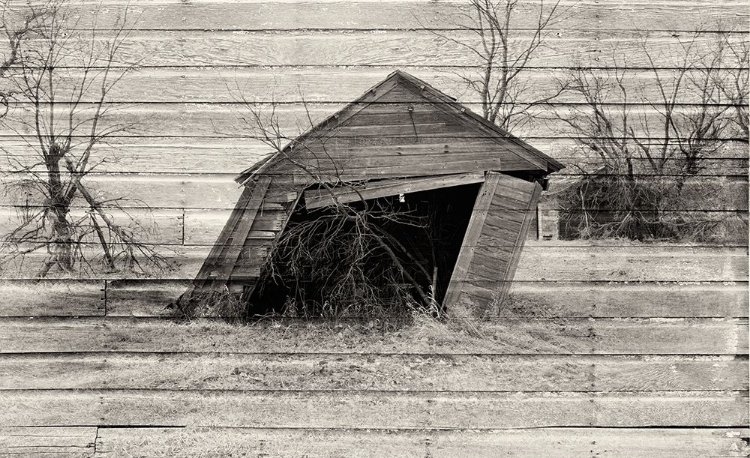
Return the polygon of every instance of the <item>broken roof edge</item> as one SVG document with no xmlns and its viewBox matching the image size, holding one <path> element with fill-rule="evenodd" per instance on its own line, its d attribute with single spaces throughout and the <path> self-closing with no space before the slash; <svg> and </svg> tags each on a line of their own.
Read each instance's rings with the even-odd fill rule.
<svg viewBox="0 0 750 458">
<path fill-rule="evenodd" d="M 553 173 L 565 168 L 565 165 L 532 146 L 476 113 L 466 107 L 438 89 L 406 72 L 397 69 L 389 74 L 386 78 L 371 87 L 355 100 L 348 103 L 339 110 L 325 118 L 289 142 L 279 151 L 274 152 L 245 170 L 236 177 L 235 181 L 242 186 L 269 167 L 285 151 L 290 151 L 292 146 L 305 140 L 314 133 L 327 127 L 331 124 L 345 122 L 339 118 L 349 110 L 359 105 L 373 103 L 378 97 L 373 100 L 369 100 L 378 90 L 388 83 L 399 78 L 421 90 L 426 89 L 435 97 L 445 104 L 459 111 L 465 116 L 496 133 L 500 137 L 516 144 L 535 157 L 544 160 L 547 164 L 547 173 Z"/>
</svg>

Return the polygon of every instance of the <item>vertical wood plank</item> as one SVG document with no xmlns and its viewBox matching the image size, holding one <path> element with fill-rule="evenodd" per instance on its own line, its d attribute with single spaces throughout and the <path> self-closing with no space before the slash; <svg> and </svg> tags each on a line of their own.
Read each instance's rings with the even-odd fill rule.
<svg viewBox="0 0 750 458">
<path fill-rule="evenodd" d="M 512 284 L 512 280 L 515 274 L 523 247 L 527 238 L 527 233 L 535 212 L 537 204 L 541 195 L 542 189 L 539 183 L 535 183 L 532 191 L 524 217 L 521 228 L 518 234 L 516 242 L 514 246 L 512 255 L 502 278 L 502 289 L 498 300 L 498 304 L 502 304 Z M 518 180 L 511 177 L 505 176 L 501 178 L 501 184 L 512 183 L 512 180 Z"/>
<path fill-rule="evenodd" d="M 479 191 L 466 231 L 462 245 L 463 249 L 459 253 L 449 285 L 446 294 L 443 305 L 450 313 L 457 316 L 466 314 L 459 310 L 458 299 L 461 291 L 461 287 L 467 275 L 469 266 L 472 260 L 474 248 L 479 237 L 498 183 L 500 179 L 500 173 L 489 172 Z"/>
<path fill-rule="evenodd" d="M 252 195 L 254 186 L 253 184 L 247 184 L 244 189 L 229 219 L 222 230 L 217 240 L 208 256 L 205 260 L 194 282 L 195 288 L 202 288 L 210 285 L 210 274 L 221 258 L 223 253 L 227 247 L 227 242 L 237 226 Z"/>
<path fill-rule="evenodd" d="M 489 172 L 488 183 L 491 175 L 494 186 L 490 195 L 480 197 L 474 210 L 478 217 L 472 216 L 451 283 L 452 289 L 445 303 L 453 315 L 483 315 L 491 311 L 491 307 L 502 303 L 510 288 L 530 224 L 534 217 L 534 209 L 541 194 L 540 184 L 502 174 Z M 489 204 L 481 198 L 485 197 L 489 200 Z"/>
<path fill-rule="evenodd" d="M 226 255 L 222 260 L 222 264 L 219 267 L 216 279 L 220 282 L 229 280 L 234 269 L 245 241 L 251 229 L 262 203 L 272 179 L 271 177 L 265 176 L 259 179 L 243 212 L 234 235 L 233 243 L 228 248 Z"/>
</svg>

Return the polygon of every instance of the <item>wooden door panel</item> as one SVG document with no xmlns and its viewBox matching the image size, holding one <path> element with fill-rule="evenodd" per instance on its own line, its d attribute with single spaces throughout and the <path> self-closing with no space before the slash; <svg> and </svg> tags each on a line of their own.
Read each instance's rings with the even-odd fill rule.
<svg viewBox="0 0 750 458">
<path fill-rule="evenodd" d="M 541 192 L 541 186 L 537 183 L 524 180 L 499 173 L 489 172 L 478 196 L 465 234 L 461 252 L 458 257 L 444 303 L 449 313 L 455 316 L 471 315 L 480 316 L 495 313 L 507 294 L 513 278 Z"/>
</svg>

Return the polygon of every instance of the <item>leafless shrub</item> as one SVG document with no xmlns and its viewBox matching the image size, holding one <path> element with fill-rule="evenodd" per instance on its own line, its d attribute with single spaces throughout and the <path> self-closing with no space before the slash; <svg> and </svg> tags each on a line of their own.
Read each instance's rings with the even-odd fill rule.
<svg viewBox="0 0 750 458">
<path fill-rule="evenodd" d="M 291 223 L 276 245 L 266 271 L 272 279 L 287 284 L 295 298 L 287 307 L 297 307 L 296 313 L 305 316 L 321 315 L 328 318 L 339 318 L 347 316 L 383 316 L 395 310 L 414 308 L 417 303 L 431 304 L 424 286 L 430 284 L 432 278 L 421 262 L 414 258 L 415 249 L 400 243 L 397 230 L 409 226 L 425 230 L 427 223 L 424 218 L 394 209 L 388 202 L 376 201 L 311 212 L 306 218 Z"/>
<path fill-rule="evenodd" d="M 634 239 L 708 240 L 723 221 L 719 219 L 696 218 L 692 210 L 714 208 L 716 192 L 706 188 L 702 199 L 683 192 L 686 185 L 695 187 L 706 168 L 707 159 L 721 158 L 729 140 L 747 141 L 747 89 L 747 42 L 737 43 L 727 34 L 720 34 L 706 45 L 706 33 L 698 31 L 685 38 L 678 38 L 682 53 L 673 57 L 673 68 L 668 77 L 655 63 L 668 57 L 654 55 L 648 46 L 648 36 L 642 36 L 638 50 L 646 59 L 653 73 L 657 98 L 649 97 L 645 86 L 633 85 L 632 71 L 617 50 L 613 51 L 612 66 L 605 70 L 578 66 L 558 86 L 579 99 L 579 105 L 573 105 L 570 112 L 557 112 L 557 118 L 565 123 L 583 151 L 592 156 L 595 172 L 590 173 L 582 168 L 583 180 L 562 195 L 563 222 L 568 230 L 584 238 L 624 237 Z M 696 102 L 685 106 L 681 98 L 690 97 Z"/>
</svg>

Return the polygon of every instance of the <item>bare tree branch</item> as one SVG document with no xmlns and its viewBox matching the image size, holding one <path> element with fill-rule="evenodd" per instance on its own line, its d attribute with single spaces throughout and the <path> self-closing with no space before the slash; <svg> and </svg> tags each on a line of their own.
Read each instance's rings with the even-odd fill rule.
<svg viewBox="0 0 750 458">
<path fill-rule="evenodd" d="M 455 17 L 459 18 L 456 28 L 464 34 L 460 37 L 455 39 L 451 34 L 421 26 L 441 39 L 457 44 L 468 51 L 476 59 L 474 67 L 454 73 L 456 77 L 465 84 L 467 89 L 478 95 L 481 101 L 483 117 L 510 132 L 516 130 L 530 120 L 531 108 L 547 104 L 559 96 L 562 90 L 539 96 L 531 101 L 522 103 L 519 99 L 528 87 L 523 77 L 532 58 L 545 43 L 549 29 L 562 18 L 563 13 L 559 0 L 545 6 L 544 0 L 539 0 L 535 26 L 528 37 L 528 31 L 521 31 L 514 28 L 514 21 L 519 13 L 517 0 L 471 0 Z M 476 35 L 476 39 L 466 39 L 463 35 Z"/>
</svg>

